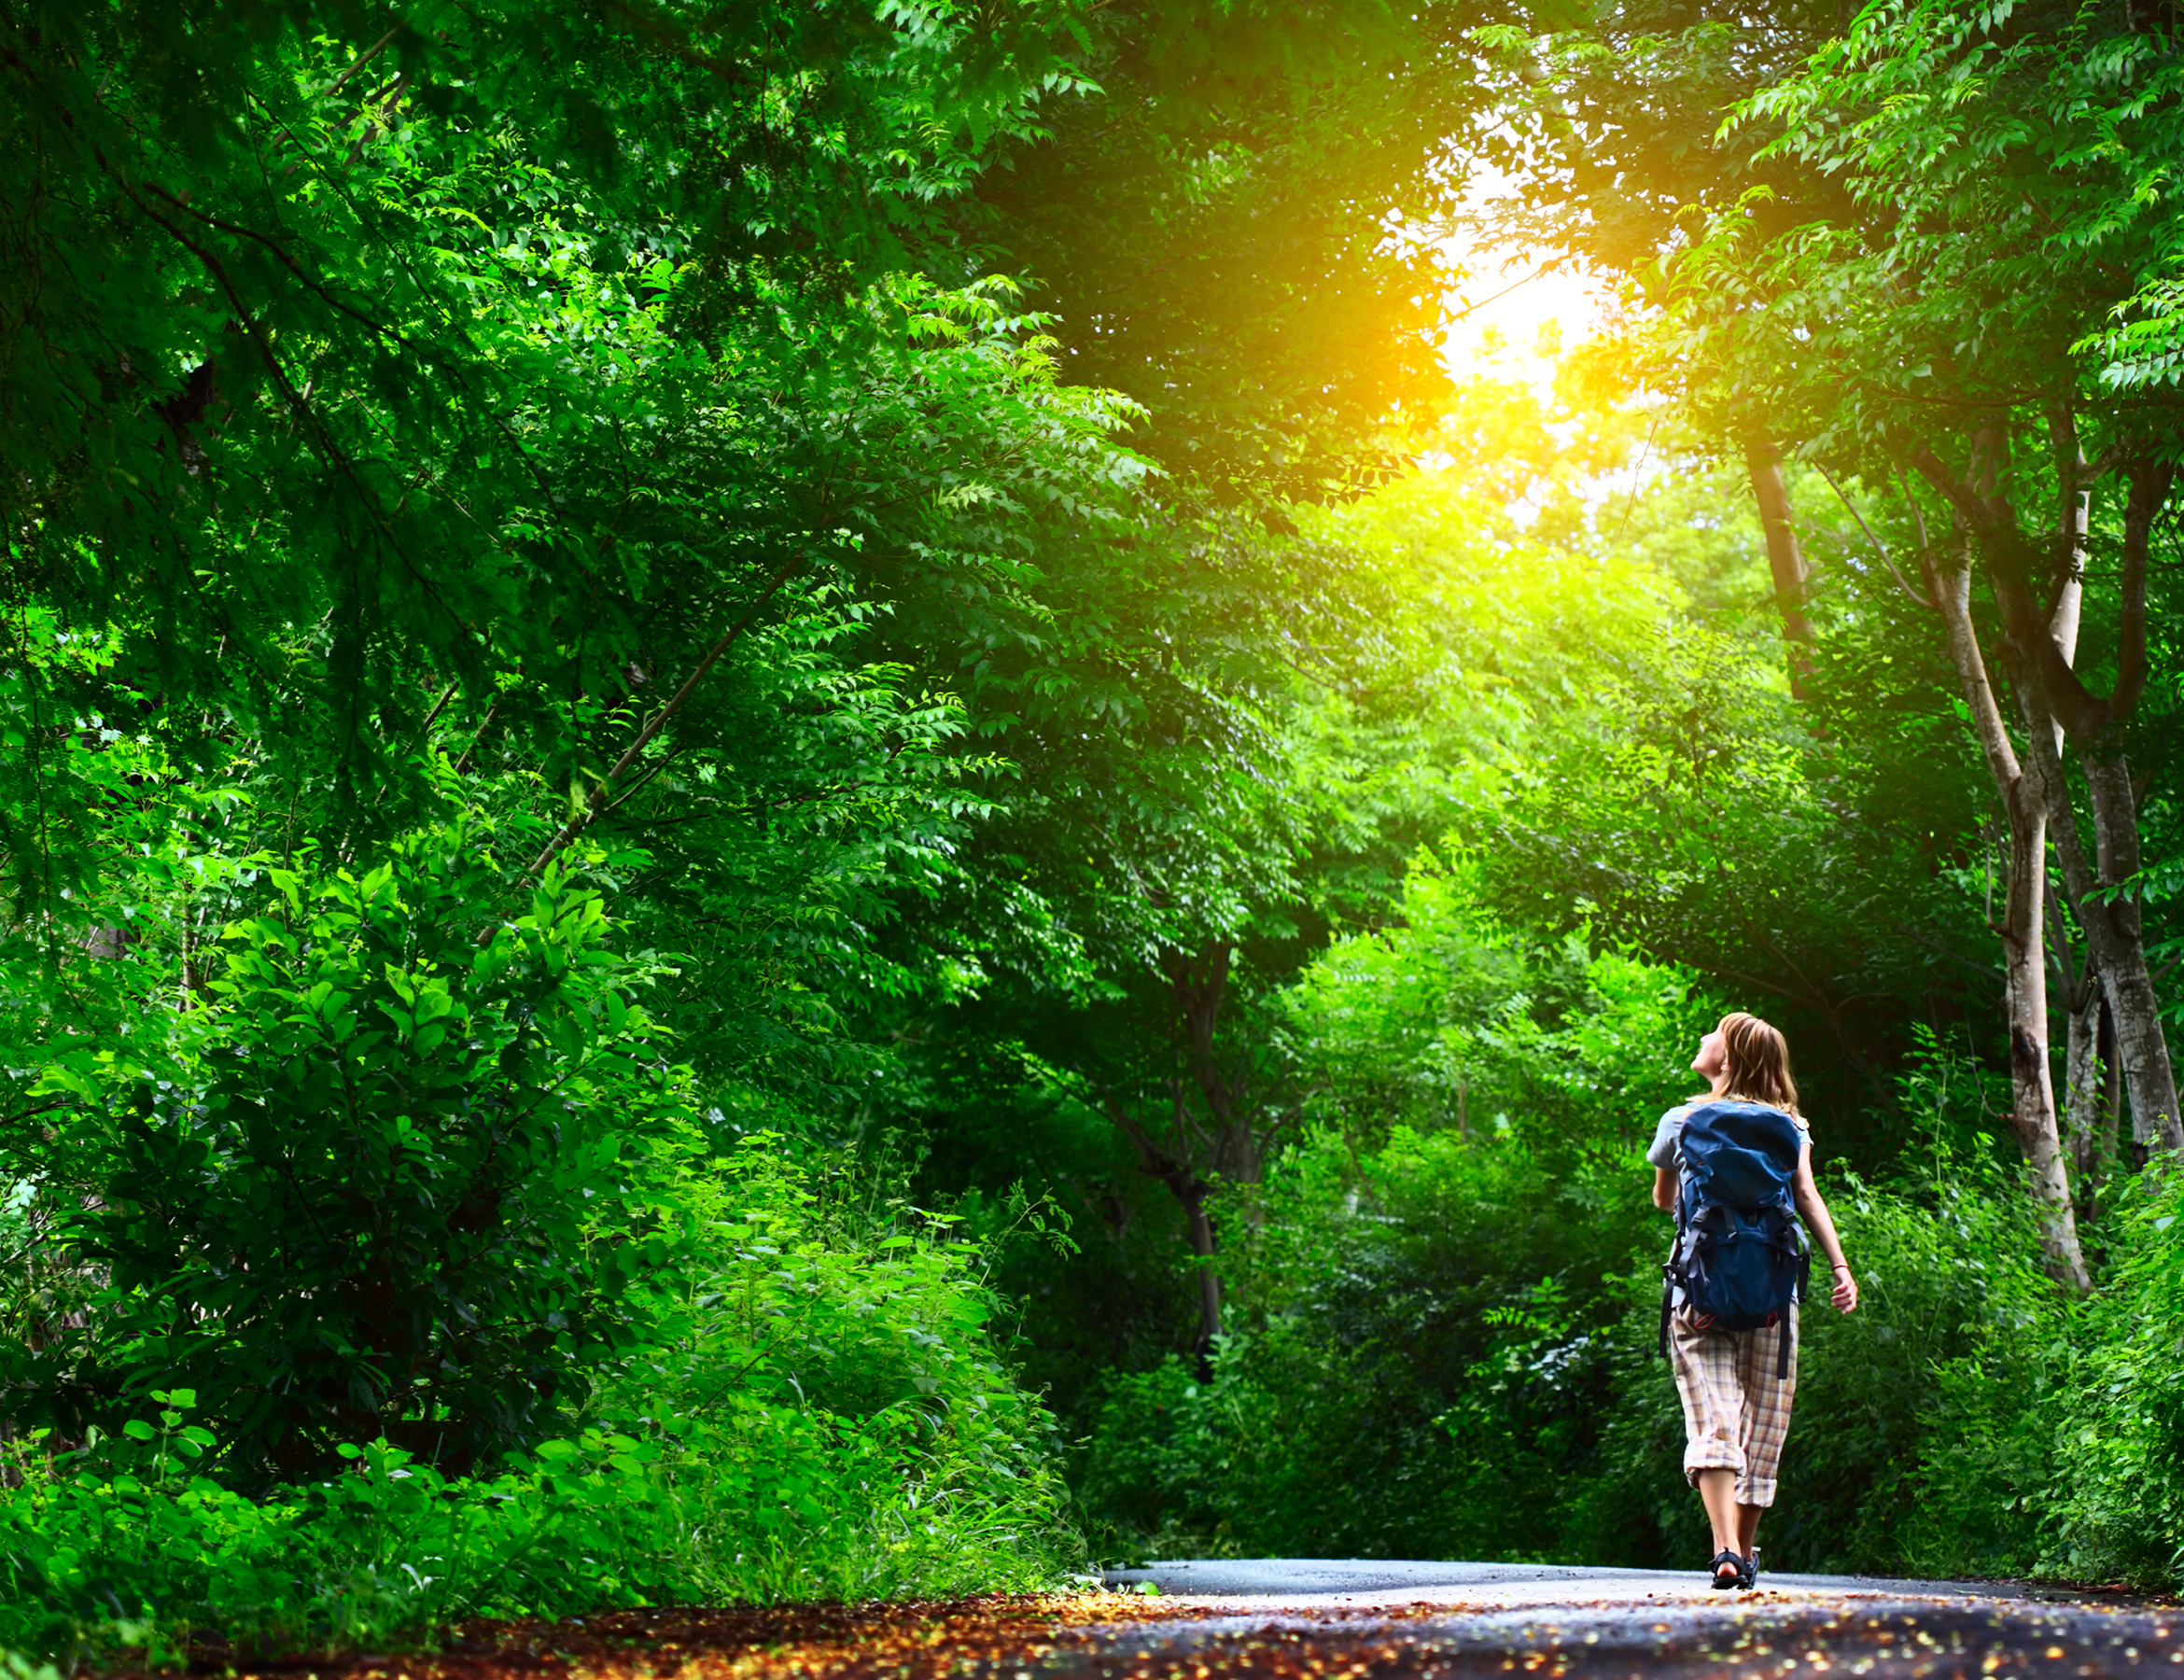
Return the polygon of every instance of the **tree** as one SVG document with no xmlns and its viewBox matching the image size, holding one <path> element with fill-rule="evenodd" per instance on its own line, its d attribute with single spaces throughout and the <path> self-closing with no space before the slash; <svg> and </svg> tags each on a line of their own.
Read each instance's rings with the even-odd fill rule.
<svg viewBox="0 0 2184 1680">
<path fill-rule="evenodd" d="M 775 497 L 756 519 L 665 522 L 694 491 L 740 504 L 736 449 L 691 439 L 692 402 L 718 420 L 727 355 L 766 357 L 773 327 L 791 341 L 931 236 L 933 202 L 961 189 L 994 136 L 1029 131 L 1041 98 L 1069 91 L 1070 9 L 1031 4 L 995 20 L 911 8 L 895 23 L 859 5 L 765 6 L 746 13 L 593 12 L 527 5 L 444 17 L 428 29 L 363 6 L 275 3 L 88 9 L 26 2 L 5 16 L 5 381 L 0 432 L 11 571 L 77 630 L 116 637 L 118 660 L 155 693 L 223 707 L 284 754 L 327 758 L 348 806 L 416 788 L 399 747 L 453 701 L 504 726 L 553 699 L 631 690 L 630 668 L 686 672 L 776 578 L 833 540 Z"/>
<path fill-rule="evenodd" d="M 982 176 L 972 230 L 996 241 L 1060 320 L 1061 357 L 1072 379 L 1125 392 L 1146 407 L 1142 443 L 1189 494 L 1281 517 L 1280 504 L 1349 494 L 1397 469 L 1405 427 L 1428 422 L 1448 387 L 1437 343 L 1449 273 L 1432 234 L 1463 194 L 1491 93 L 1470 31 L 1567 8 L 1495 0 L 1312 0 L 1303 5 L 1132 0 L 1089 9 L 1086 69 L 1101 96 L 1058 111 L 1039 143 L 1010 142 L 1006 165 Z"/>
<path fill-rule="evenodd" d="M 2153 405 L 2118 401 L 2085 348 L 2108 309 L 2139 295 L 2166 259 L 2166 237 L 2133 204 L 2145 168 L 2168 147 L 2166 112 L 2142 95 L 2169 73 L 2159 42 L 2107 34 L 2100 17 L 2019 7 L 1979 14 L 1939 4 L 1869 11 L 1834 42 L 1818 18 L 1771 33 L 1737 17 L 1650 35 L 1618 12 L 1615 46 L 1582 39 L 1541 108 L 1584 126 L 1561 129 L 1564 147 L 1583 133 L 1618 175 L 1624 226 L 1650 225 L 1660 256 L 1623 240 L 1634 288 L 1670 321 L 1655 365 L 1724 437 L 1797 449 L 1878 485 L 1910 469 L 1939 494 L 1968 551 L 1949 558 L 1920 542 L 1959 689 L 2013 834 L 2004 945 L 2017 1127 L 2052 1211 L 2053 1264 L 2079 1280 L 2048 1066 L 2044 899 L 2050 833 L 2118 1028 L 2142 1127 L 2166 1139 L 2177 1105 L 2140 934 L 2107 907 L 2137 859 L 2121 737 L 2143 646 L 2145 586 L 2135 560 L 2166 424 Z M 2098 695 L 2075 661 L 2087 533 L 2121 539 L 2118 686 Z M 2010 692 L 2040 749 L 2011 748 L 1960 567 L 1973 558 L 2005 621 Z M 1668 133 L 1659 115 L 1695 90 L 1730 111 L 1713 145 L 1670 160 L 1650 180 L 1634 169 Z M 2095 861 L 2086 864 L 2060 763 L 2050 774 L 2047 735 L 2057 723 L 2078 753 L 2095 810 Z M 1608 255 L 1601 188 L 1561 217 L 1566 248 Z M 2146 480 L 2120 519 L 2086 521 L 2083 494 L 2108 471 Z M 1777 537 L 1777 600 L 1795 604 L 1795 553 Z M 1542 120 L 1542 153 L 1555 155 L 1553 120 Z"/>
<path fill-rule="evenodd" d="M 1753 121 L 1782 126 L 1771 148 L 1843 177 L 1859 214 L 1848 229 L 1813 229 L 1778 246 L 1763 269 L 1770 315 L 1805 314 L 1824 299 L 1834 320 L 1819 364 L 1865 369 L 1833 404 L 1815 404 L 1822 443 L 1900 457 L 1939 493 L 1977 546 L 2000 611 L 2040 778 L 2035 791 L 2051 809 L 2065 883 L 2103 977 L 2140 1127 L 2166 1148 L 2184 1147 L 2174 1078 L 2135 909 L 2107 900 L 2139 867 L 2135 805 L 2122 733 L 2146 683 L 2147 542 L 2170 489 L 2176 405 L 2128 396 L 2088 351 L 2115 310 L 2129 308 L 2175 259 L 2174 235 L 2144 213 L 2142 186 L 2178 145 L 2175 119 L 2153 94 L 2177 73 L 2162 37 L 2110 30 L 2099 14 L 2024 9 L 1990 18 L 1941 5 L 1869 18 L 1797 77 L 1750 102 Z M 2114 678 L 2105 696 L 2088 684 L 2076 661 L 2091 491 L 2110 476 L 2128 484 L 2121 519 Z M 2096 856 L 2088 865 L 2048 739 L 2056 727 L 2078 751 L 2093 819 Z M 1962 413 L 1953 425 L 1925 399 L 1927 381 Z M 1945 463 L 1935 440 L 1954 432 L 1964 469 Z"/>
</svg>

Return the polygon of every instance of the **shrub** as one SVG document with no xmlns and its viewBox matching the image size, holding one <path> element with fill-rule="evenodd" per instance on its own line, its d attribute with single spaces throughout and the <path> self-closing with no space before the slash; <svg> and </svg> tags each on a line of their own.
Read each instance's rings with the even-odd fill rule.
<svg viewBox="0 0 2184 1680">
<path fill-rule="evenodd" d="M 90 1046 L 59 1056 L 40 1087 L 77 1103 L 26 1169 L 41 1175 L 63 1248 L 105 1270 L 106 1285 L 73 1322 L 4 1350 L 11 1410 L 75 1435 L 141 1413 L 154 1390 L 189 1389 L 218 1433 L 228 1475 L 293 1477 L 330 1464 L 335 1443 L 388 1438 L 450 1470 L 553 1431 L 599 1361 L 629 1348 L 645 1314 L 645 1281 L 674 1257 L 679 1222 L 648 1195 L 649 1158 L 688 1123 L 685 1085 L 635 997 L 649 971 L 609 952 L 602 902 L 557 866 L 506 916 L 511 888 L 457 828 L 406 839 L 366 874 L 265 870 L 275 902 L 228 930 L 209 1007 L 178 1018 L 171 1043 Z"/>
<path fill-rule="evenodd" d="M 1595 1443 L 1610 1400 L 1606 1338 L 1629 1304 L 1618 1283 L 1639 1247 L 1666 1243 L 1641 1155 L 1660 1112 L 1690 1092 L 1689 1047 L 1720 1013 L 1682 971 L 1568 940 L 1542 945 L 1517 937 L 1477 908 L 1465 870 L 1421 855 L 1406 879 L 1403 926 L 1341 941 L 1313 965 L 1290 1003 L 1315 1085 L 1307 1110 L 1322 1123 L 1274 1166 L 1263 1186 L 1231 1186 L 1221 1209 L 1231 1335 L 1201 1375 L 1180 1362 L 1110 1380 L 1084 1466 L 1085 1504 L 1113 1548 L 1547 1559 L 1572 1555 L 1573 1492 L 1595 1474 Z"/>
<path fill-rule="evenodd" d="M 1179 1361 L 1110 1384 L 1085 1464 L 1085 1498 L 1123 1549 L 1170 1550 L 1186 1543 L 1253 1554 L 1548 1558 L 1561 1555 L 1558 1490 L 1583 1474 L 1604 1391 L 1597 1344 L 1602 1311 L 1620 1309 L 1600 1280 L 1630 1252 L 1642 1188 L 1628 1165 L 1614 1181 L 1574 1159 L 1556 1166 L 1513 1138 L 1490 1143 L 1397 1128 L 1380 1151 L 1355 1154 L 1331 1132 L 1310 1138 L 1227 1223 L 1244 1231 L 1232 1251 L 1234 1333 L 1217 1349 L 1204 1382 Z"/>
<path fill-rule="evenodd" d="M 947 1227 L 901 1205 L 869 1209 L 842 1189 L 858 1179 L 854 1162 L 819 1176 L 785 1159 L 779 1137 L 761 1134 L 721 1157 L 684 1162 L 676 1191 L 705 1216 L 683 1294 L 658 1323 L 658 1339 L 622 1364 L 567 1430 L 464 1477 L 449 1476 L 385 1441 L 339 1449 L 336 1472 L 248 1494 L 203 1475 L 217 1444 L 190 1419 L 197 1395 L 166 1391 L 152 1417 L 52 1458 L 38 1439 L 14 1449 L 21 1485 L 0 1494 L 0 1647 L 95 1661 L 134 1649 L 159 1660 L 210 1631 L 238 1654 L 276 1655 L 414 1639 L 469 1616 L 557 1616 L 645 1603 L 871 1597 L 1045 1586 L 1083 1557 L 1053 1465 L 1053 1421 L 1017 1390 L 985 1329 L 996 1305 L 980 1281 L 980 1251 L 948 1239 Z"/>
<path fill-rule="evenodd" d="M 2157 1180 L 2140 1180 L 2110 1215 L 2110 1268 L 2098 1297 L 2087 1308 L 2070 1386 L 2059 1408 L 2054 1477 L 2048 1508 L 2052 1526 L 2048 1566 L 2078 1578 L 2120 1575 L 2147 1589 L 2173 1592 L 2184 1586 L 2184 1249 L 2178 1245 L 2178 1220 L 2184 1216 L 2184 1175 L 2172 1167 Z"/>
<path fill-rule="evenodd" d="M 803 1168 L 783 1159 L 783 1138 L 761 1131 L 685 1175 L 672 1195 L 697 1221 L 697 1246 L 679 1309 L 599 1399 L 601 1413 L 703 1420 L 713 1432 L 705 1483 L 686 1494 L 688 1589 L 710 1599 L 923 1595 L 1040 1585 L 1082 1560 L 1082 1542 L 1066 1519 L 1054 1419 L 1019 1387 L 991 1332 L 1001 1306 L 986 1283 L 987 1246 L 956 1240 L 954 1221 L 913 1208 L 854 1155 Z"/>
</svg>

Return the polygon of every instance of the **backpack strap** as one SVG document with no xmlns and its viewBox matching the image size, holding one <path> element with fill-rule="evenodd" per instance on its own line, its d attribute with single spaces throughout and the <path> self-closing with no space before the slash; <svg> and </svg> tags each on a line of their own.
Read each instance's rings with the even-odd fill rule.
<svg viewBox="0 0 2184 1680">
<path fill-rule="evenodd" d="M 1670 1361 L 1670 1335 L 1673 1291 L 1681 1276 L 1685 1225 L 1684 1201 L 1689 1175 L 1683 1169 L 1679 1157 L 1679 1173 L 1675 1206 L 1673 1210 L 1674 1227 L 1670 1256 L 1662 1265 L 1663 1281 L 1659 1327 L 1659 1352 L 1663 1361 Z"/>
<path fill-rule="evenodd" d="M 1790 1370 L 1797 1319 L 1796 1309 L 1794 1306 L 1785 1310 L 1780 1322 L 1780 1334 L 1778 1339 L 1778 1360 L 1777 1381 L 1787 1381 Z"/>
</svg>

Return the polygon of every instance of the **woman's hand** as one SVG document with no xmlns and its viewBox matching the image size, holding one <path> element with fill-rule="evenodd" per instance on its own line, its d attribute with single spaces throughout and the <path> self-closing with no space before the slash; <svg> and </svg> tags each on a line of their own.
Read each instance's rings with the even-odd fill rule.
<svg viewBox="0 0 2184 1680">
<path fill-rule="evenodd" d="M 1859 1301 L 1858 1286 L 1846 1263 L 1837 1263 L 1832 1268 L 1833 1278 L 1831 1303 L 1841 1313 L 1848 1314 L 1855 1310 Z"/>
</svg>

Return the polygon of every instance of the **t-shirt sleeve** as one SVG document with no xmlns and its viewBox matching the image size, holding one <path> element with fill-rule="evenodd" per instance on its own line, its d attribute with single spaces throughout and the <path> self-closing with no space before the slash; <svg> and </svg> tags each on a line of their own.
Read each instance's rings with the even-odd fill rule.
<svg viewBox="0 0 2184 1680">
<path fill-rule="evenodd" d="M 1684 1122 L 1689 1111 L 1689 1105 L 1680 1105 L 1665 1113 L 1659 1120 L 1652 1141 L 1645 1153 L 1646 1161 L 1659 1169 L 1673 1169 L 1677 1165 L 1676 1146 Z"/>
</svg>

